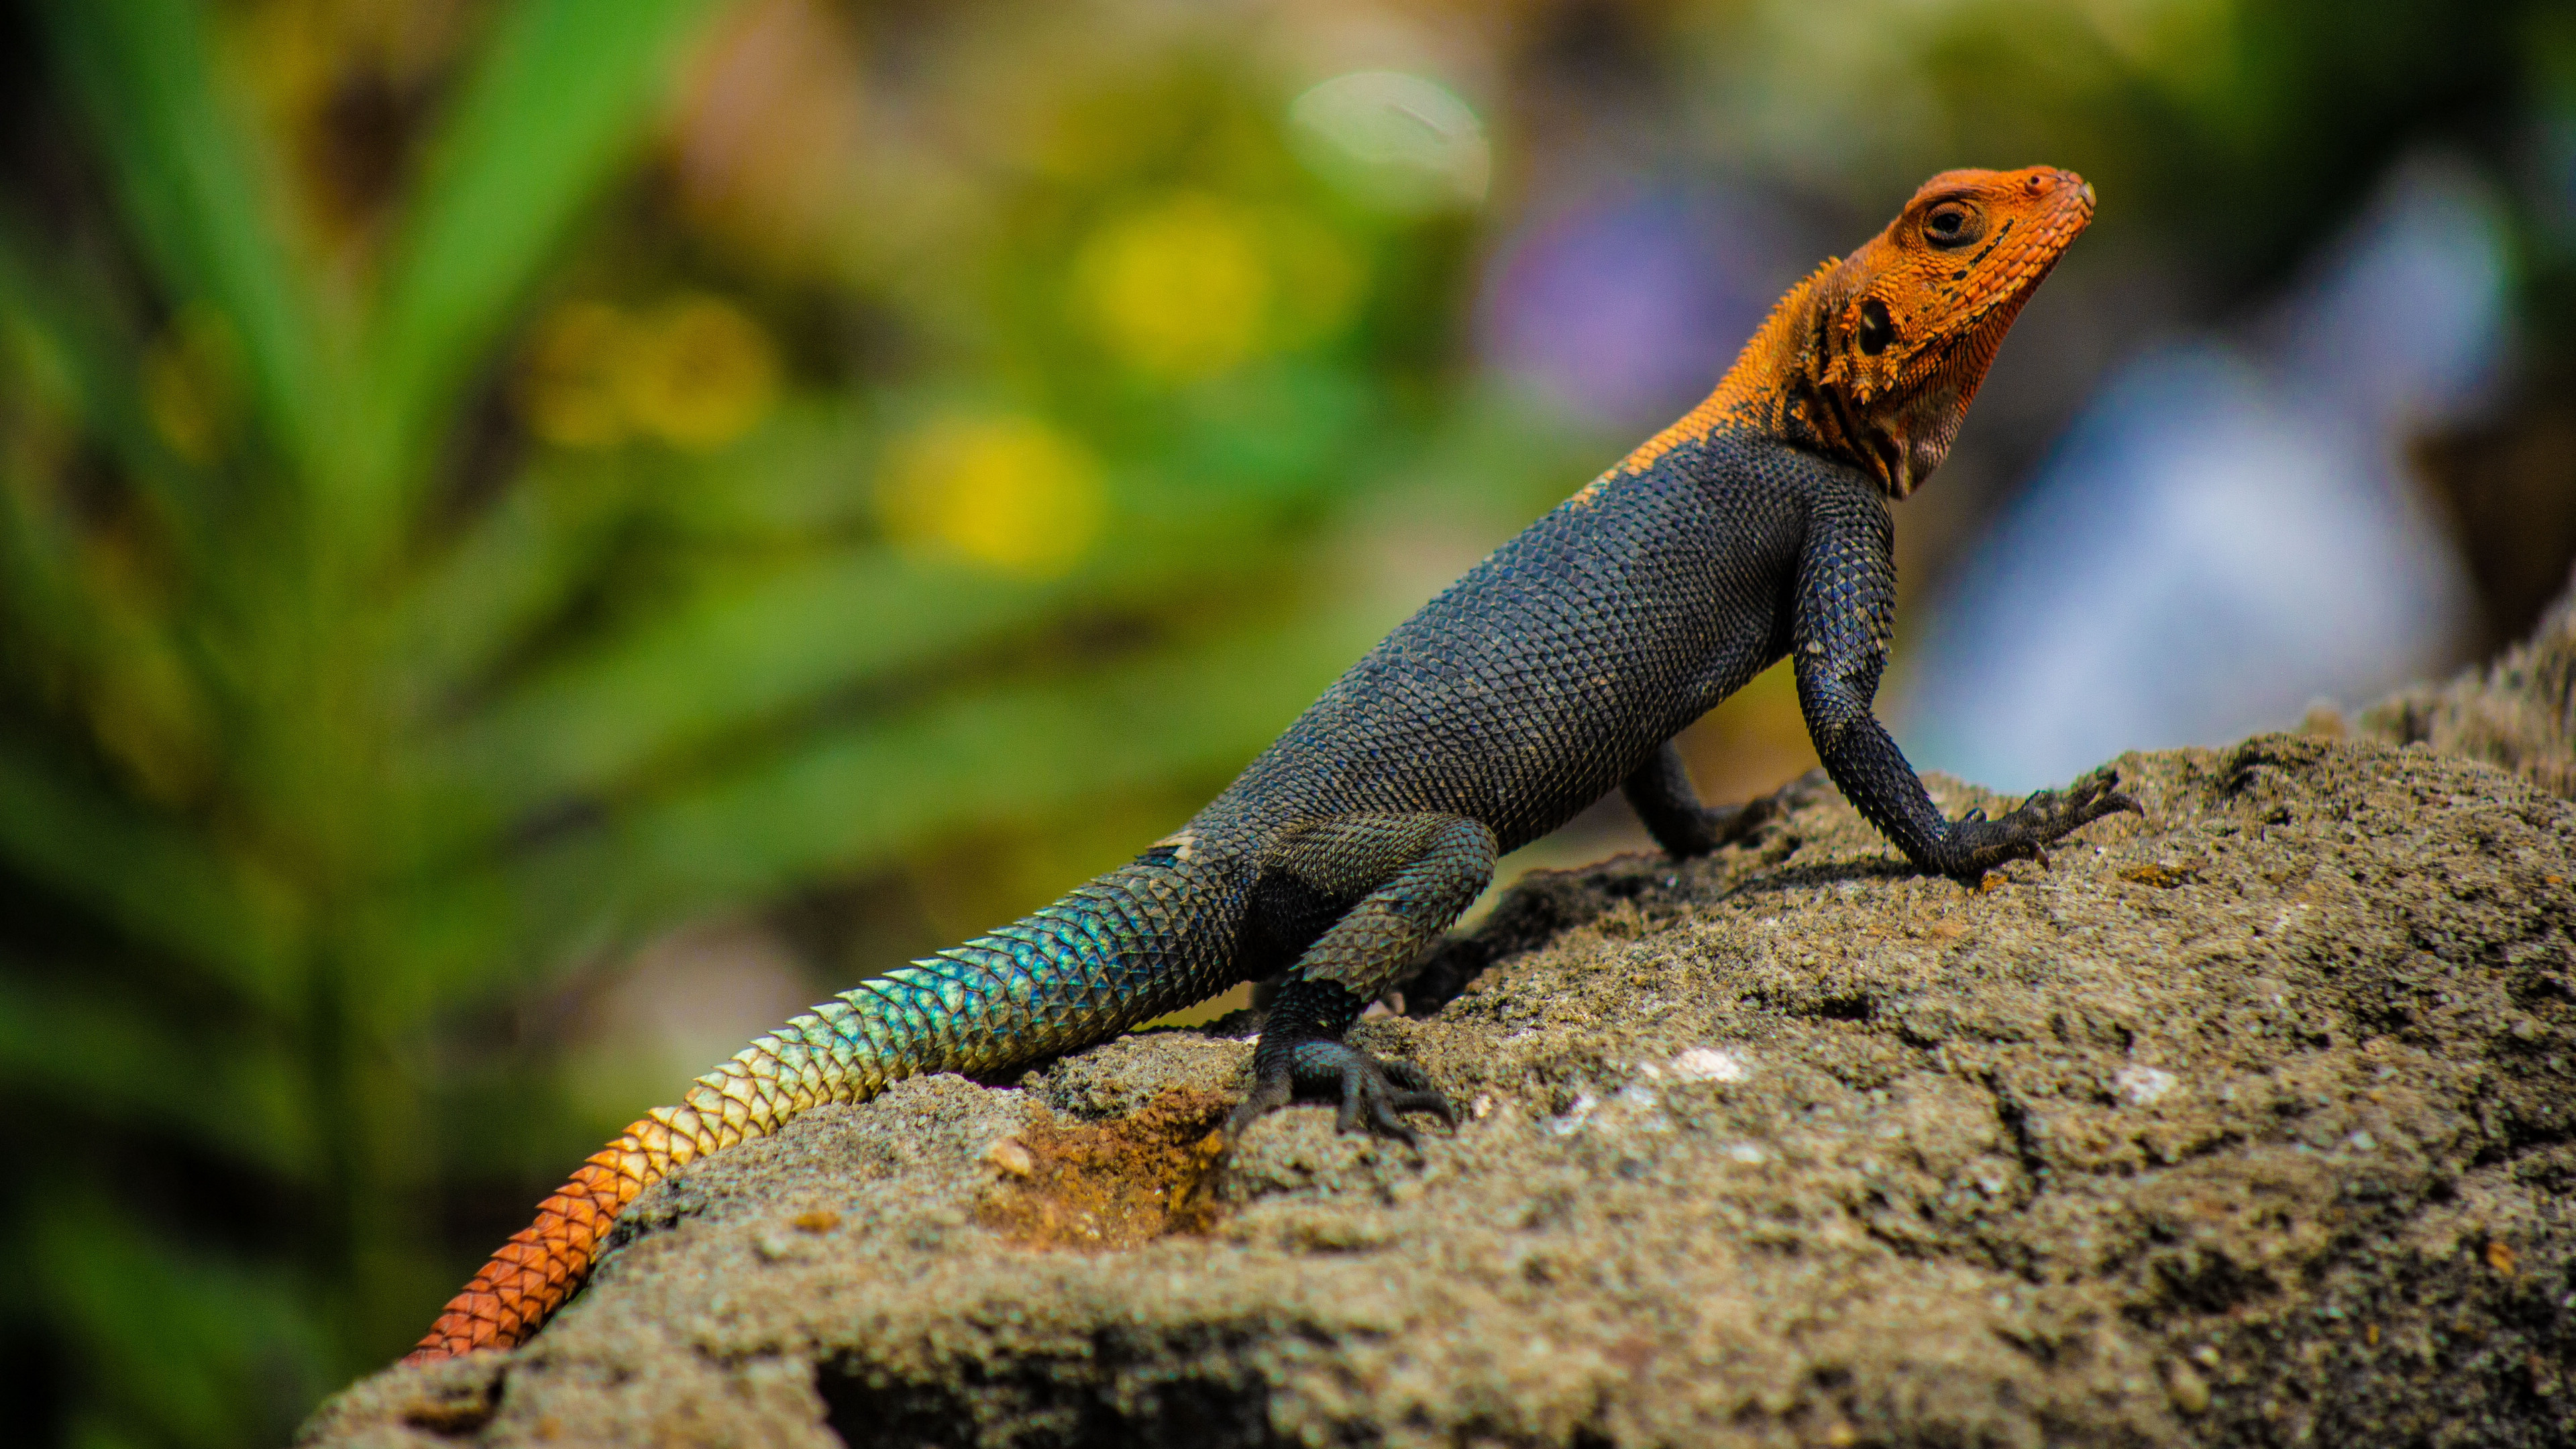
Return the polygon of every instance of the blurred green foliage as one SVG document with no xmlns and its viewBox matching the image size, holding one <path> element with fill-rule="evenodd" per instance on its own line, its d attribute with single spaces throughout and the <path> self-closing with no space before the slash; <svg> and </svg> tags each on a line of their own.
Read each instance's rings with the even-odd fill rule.
<svg viewBox="0 0 2576 1449">
<path fill-rule="evenodd" d="M 566 1021 L 642 942 L 685 922 L 816 898 L 957 851 L 1004 884 L 968 898 L 1009 909 L 1115 860 L 1190 810 L 1414 598 L 1345 557 L 1355 507 L 1437 514 L 1431 533 L 1489 542 L 1607 460 L 1612 445 L 1480 379 L 1460 347 L 1483 232 L 1458 190 L 1343 186 L 1299 156 L 1277 36 L 1242 18 L 1150 22 L 1125 5 L 886 7 L 664 0 L 369 5 L 310 0 L 55 0 L 25 17 L 22 69 L 54 138 L 0 197 L 0 1076 L 21 1109 L 1 1196 L 0 1330 L 42 1432 L 85 1445 L 274 1443 L 328 1389 L 396 1354 L 523 1207 L 645 1099 L 598 1111 L 560 1069 Z M 1733 168 L 1870 218 L 1936 165 L 2067 163 L 2102 185 L 2106 223 L 2220 297 L 2273 281 L 2416 136 L 2521 156 L 2518 127 L 2570 126 L 2575 31 L 2544 8 L 2150 0 L 1576 5 L 1535 2 L 1491 11 L 1371 5 L 1483 64 L 1502 145 L 1584 108 L 1664 139 L 1654 164 Z M 2535 259 L 2563 254 L 2566 220 L 2531 207 Z"/>
<path fill-rule="evenodd" d="M 168 0 L 51 6 L 41 28 L 131 250 L 61 245 L 23 204 L 0 225 L 0 366 L 9 431 L 0 473 L 1 845 L 20 917 L 0 984 L 0 1081 L 44 1104 L 12 1167 L 9 1312 L 67 1375 L 66 1427 L 79 1442 L 209 1444 L 273 1440 L 327 1387 L 402 1350 L 470 1261 L 437 1212 L 462 1183 L 505 1182 L 515 1201 L 603 1129 L 566 1110 L 545 1054 L 490 1049 L 491 1014 L 672 923 L 865 869 L 965 829 L 1046 818 L 1087 799 L 1220 781 L 1384 622 L 1278 587 L 1297 542 L 1436 387 L 1407 294 L 1378 284 L 1455 264 L 1458 228 L 1386 222 L 1337 201 L 1286 154 L 1276 124 L 1206 56 L 1144 56 L 1155 96 L 1057 95 L 1084 114 L 1030 132 L 1061 152 L 981 196 L 980 249 L 930 253 L 861 295 L 908 318 L 930 356 L 869 388 L 832 387 L 713 264 L 564 246 L 641 154 L 712 8 L 695 0 L 537 0 L 482 15 L 377 240 L 333 249 L 327 225 L 293 224 L 295 169 L 223 56 L 262 39 L 247 20 Z"/>
</svg>

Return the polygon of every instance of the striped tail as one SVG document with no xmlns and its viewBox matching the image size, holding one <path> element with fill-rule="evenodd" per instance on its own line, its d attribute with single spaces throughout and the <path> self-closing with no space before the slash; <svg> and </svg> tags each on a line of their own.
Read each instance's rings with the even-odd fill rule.
<svg viewBox="0 0 2576 1449">
<path fill-rule="evenodd" d="M 618 1213 L 647 1187 L 697 1158 L 772 1132 L 816 1104 L 867 1100 L 898 1079 L 933 1070 L 984 1073 L 1102 1040 L 1138 1022 L 1205 998 L 1232 983 L 1228 897 L 1202 868 L 1142 860 L 1096 879 L 1015 924 L 864 983 L 760 1038 L 690 1087 L 680 1106 L 656 1108 L 587 1160 L 452 1299 L 405 1363 L 435 1362 L 480 1348 L 513 1346 L 530 1338 L 586 1279 Z"/>
</svg>

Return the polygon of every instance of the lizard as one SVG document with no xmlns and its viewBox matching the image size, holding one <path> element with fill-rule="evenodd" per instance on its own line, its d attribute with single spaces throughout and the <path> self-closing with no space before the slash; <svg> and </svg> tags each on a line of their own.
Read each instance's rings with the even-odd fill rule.
<svg viewBox="0 0 2576 1449">
<path fill-rule="evenodd" d="M 617 1214 L 649 1184 L 827 1102 L 859 1102 L 916 1073 L 984 1075 L 1079 1048 L 1248 980 L 1277 980 L 1241 1103 L 1221 1130 L 1230 1148 L 1264 1115 L 1299 1099 L 1338 1102 L 1337 1126 L 1415 1142 L 1406 1114 L 1457 1117 L 1425 1072 L 1343 1040 L 1367 1003 L 1400 980 L 1489 882 L 1499 854 L 1542 836 L 1617 787 L 1664 850 L 1693 857 L 1750 834 L 1781 809 L 1778 797 L 1722 808 L 1698 800 L 1672 737 L 1783 656 L 1793 659 L 1800 709 L 1829 778 L 1918 870 L 1973 883 L 2098 818 L 2139 808 L 2107 767 L 2001 815 L 1946 819 L 1871 708 L 1893 631 L 1893 505 L 1938 468 L 2014 316 L 2093 216 L 2093 189 L 2071 171 L 1947 171 L 1925 183 L 1884 230 L 1845 258 L 1826 261 L 1780 300 L 1707 399 L 1471 568 L 1357 662 L 1208 806 L 1139 856 L 1019 921 L 856 986 L 757 1040 L 591 1156 L 450 1302 L 407 1362 L 524 1342 L 586 1278 Z"/>
</svg>

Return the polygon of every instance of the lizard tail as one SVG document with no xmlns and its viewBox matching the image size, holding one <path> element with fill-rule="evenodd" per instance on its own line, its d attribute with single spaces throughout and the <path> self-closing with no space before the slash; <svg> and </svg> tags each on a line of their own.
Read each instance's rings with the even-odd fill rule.
<svg viewBox="0 0 2576 1449">
<path fill-rule="evenodd" d="M 620 1211 L 648 1186 L 693 1160 L 776 1130 L 818 1103 L 866 1101 L 903 1077 L 936 1070 L 981 1074 L 1078 1047 L 1213 994 L 1228 984 L 1230 896 L 1207 873 L 1150 857 L 1088 882 L 1063 899 L 1009 926 L 859 985 L 757 1040 L 693 1084 L 677 1106 L 656 1108 L 587 1160 L 453 1297 L 405 1363 L 433 1363 L 480 1348 L 515 1346 L 533 1335 L 588 1276 Z"/>
</svg>

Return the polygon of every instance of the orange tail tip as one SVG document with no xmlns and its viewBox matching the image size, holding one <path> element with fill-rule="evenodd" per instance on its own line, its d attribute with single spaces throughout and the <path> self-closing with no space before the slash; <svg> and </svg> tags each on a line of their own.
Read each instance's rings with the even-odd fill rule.
<svg viewBox="0 0 2576 1449">
<path fill-rule="evenodd" d="M 435 1323 L 403 1363 L 432 1364 L 479 1349 L 514 1347 L 533 1334 L 587 1277 L 611 1223 L 626 1204 L 680 1161 L 682 1155 L 647 1143 L 670 1144 L 671 1133 L 650 1118 L 632 1125 L 618 1140 L 589 1157 L 564 1186 L 541 1203 L 534 1224 L 514 1234 L 447 1304 Z"/>
</svg>

